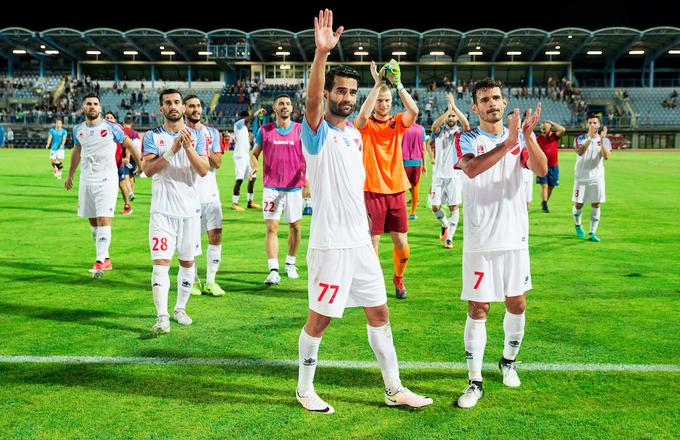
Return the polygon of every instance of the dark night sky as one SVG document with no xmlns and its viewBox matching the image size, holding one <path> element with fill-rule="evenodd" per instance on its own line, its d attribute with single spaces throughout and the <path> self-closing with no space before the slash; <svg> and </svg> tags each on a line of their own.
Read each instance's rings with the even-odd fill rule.
<svg viewBox="0 0 680 440">
<path fill-rule="evenodd" d="M 443 27 L 466 31 L 477 28 L 486 27 L 508 30 L 529 27 L 552 30 L 563 27 L 579 27 L 592 30 L 613 26 L 631 27 L 641 29 L 659 26 L 680 26 L 680 14 L 669 6 L 671 1 L 646 0 L 638 3 L 645 6 L 636 8 L 621 1 L 616 2 L 598 1 L 566 0 L 549 2 L 527 1 L 506 1 L 502 3 L 474 0 L 451 2 L 416 2 L 429 6 L 413 7 L 404 6 L 389 8 L 390 3 L 405 4 L 395 1 L 380 0 L 375 2 L 301 1 L 283 1 L 280 8 L 266 8 L 262 12 L 251 6 L 235 7 L 236 4 L 253 5 L 253 1 L 227 2 L 223 1 L 212 7 L 205 1 L 194 15 L 184 7 L 175 8 L 174 14 L 157 6 L 153 8 L 148 4 L 115 14 L 107 3 L 99 2 L 78 6 L 72 1 L 61 15 L 52 10 L 38 14 L 1 14 L 0 28 L 18 26 L 34 30 L 43 30 L 54 27 L 71 27 L 82 30 L 98 27 L 110 27 L 122 30 L 145 27 L 167 30 L 185 27 L 208 31 L 219 28 L 232 28 L 248 31 L 270 27 L 298 31 L 312 27 L 313 18 L 320 8 L 330 6 L 334 11 L 336 25 L 341 24 L 348 28 L 364 28 L 380 31 L 396 28 L 406 28 L 421 31 Z M 100 11 L 85 15 L 85 10 Z"/>
</svg>

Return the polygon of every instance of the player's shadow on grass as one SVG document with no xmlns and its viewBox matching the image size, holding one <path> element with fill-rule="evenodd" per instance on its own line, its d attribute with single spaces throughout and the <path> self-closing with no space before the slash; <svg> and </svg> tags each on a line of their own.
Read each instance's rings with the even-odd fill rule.
<svg viewBox="0 0 680 440">
<path fill-rule="evenodd" d="M 8 315 L 22 316 L 38 320 L 46 320 L 70 323 L 76 323 L 80 325 L 94 326 L 106 329 L 123 331 L 143 335 L 148 333 L 147 329 L 138 327 L 128 326 L 109 321 L 107 319 L 116 320 L 127 318 L 143 319 L 151 321 L 155 316 L 151 314 L 144 314 L 122 313 L 100 310 L 73 309 L 63 308 L 51 308 L 39 306 L 34 306 L 0 302 L 0 308 L 3 314 Z"/>
<path fill-rule="evenodd" d="M 36 364 L 18 367 L 11 364 L 0 364 L 0 373 L 5 384 L 36 385 L 94 389 L 110 394 L 150 396 L 197 404 L 261 404 L 300 407 L 294 396 L 297 379 L 297 366 L 208 366 L 186 365 L 141 366 L 74 364 Z M 319 367 L 314 383 L 328 401 L 375 407 L 385 407 L 382 397 L 383 382 L 379 371 L 374 369 L 341 369 L 329 367 Z M 418 392 L 433 394 L 436 390 L 423 389 L 424 381 L 440 378 L 443 372 L 402 373 L 403 382 Z M 352 389 L 375 390 L 374 398 L 363 398 L 351 393 Z M 261 385 L 252 385 L 252 376 L 262 377 Z M 273 378 L 282 379 L 283 383 L 267 384 Z M 251 376 L 247 380 L 239 381 L 238 376 Z M 215 372 L 216 368 L 222 371 L 221 375 Z"/>
</svg>

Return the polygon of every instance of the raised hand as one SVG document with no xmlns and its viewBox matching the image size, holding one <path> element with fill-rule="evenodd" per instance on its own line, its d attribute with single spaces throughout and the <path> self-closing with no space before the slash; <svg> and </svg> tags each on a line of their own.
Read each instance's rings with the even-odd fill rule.
<svg viewBox="0 0 680 440">
<path fill-rule="evenodd" d="M 514 147 L 518 142 L 518 137 L 519 131 L 521 124 L 519 109 L 514 109 L 514 111 L 509 115 L 508 120 L 508 127 L 509 133 L 508 137 L 505 142 L 505 146 L 509 148 Z"/>
<path fill-rule="evenodd" d="M 606 126 L 604 126 L 601 131 L 600 137 L 603 139 L 607 136 L 608 130 Z"/>
<path fill-rule="evenodd" d="M 330 52 L 337 44 L 341 35 L 344 30 L 343 26 L 338 27 L 335 34 L 332 29 L 333 23 L 333 14 L 331 10 L 325 9 L 324 11 L 320 11 L 319 16 L 314 18 L 314 25 L 316 49 L 322 52 Z"/>
<path fill-rule="evenodd" d="M 376 87 L 377 86 L 382 84 L 382 80 L 381 73 L 383 72 L 382 68 L 380 72 L 378 72 L 376 63 L 373 61 L 371 61 L 370 71 L 371 75 L 375 82 Z"/>
<path fill-rule="evenodd" d="M 540 101 L 533 115 L 531 109 L 528 109 L 525 115 L 524 121 L 522 124 L 522 131 L 525 138 L 531 135 L 540 119 L 541 110 L 541 106 Z"/>
</svg>

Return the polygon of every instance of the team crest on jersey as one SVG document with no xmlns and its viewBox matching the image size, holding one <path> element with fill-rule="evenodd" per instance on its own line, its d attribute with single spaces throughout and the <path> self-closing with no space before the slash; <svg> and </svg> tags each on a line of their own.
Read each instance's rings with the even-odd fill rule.
<svg viewBox="0 0 680 440">
<path fill-rule="evenodd" d="M 362 150 L 362 144 L 360 139 L 356 138 L 354 140 L 357 145 L 358 148 L 361 153 Z"/>
<path fill-rule="evenodd" d="M 105 129 L 101 130 L 100 133 L 101 137 L 106 137 L 108 133 L 109 132 Z"/>
<path fill-rule="evenodd" d="M 477 154 L 483 154 L 485 151 L 485 149 L 483 145 L 478 145 L 477 148 Z"/>
<path fill-rule="evenodd" d="M 165 142 L 164 139 L 160 139 L 159 141 L 159 145 L 161 146 L 165 146 Z"/>
<path fill-rule="evenodd" d="M 396 122 L 395 121 L 391 121 L 389 125 L 389 126 L 391 129 L 395 129 L 396 125 Z"/>
<path fill-rule="evenodd" d="M 84 136 L 84 132 L 80 131 L 82 132 L 79 132 L 78 137 L 83 137 Z"/>
<path fill-rule="evenodd" d="M 519 143 L 515 146 L 517 147 L 510 152 L 514 155 L 518 155 L 520 152 L 520 148 Z"/>
</svg>

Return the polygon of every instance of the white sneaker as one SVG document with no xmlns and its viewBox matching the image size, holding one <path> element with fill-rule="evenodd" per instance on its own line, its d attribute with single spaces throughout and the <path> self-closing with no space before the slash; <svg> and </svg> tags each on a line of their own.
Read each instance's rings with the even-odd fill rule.
<svg viewBox="0 0 680 440">
<path fill-rule="evenodd" d="M 470 383 L 466 388 L 463 393 L 459 398 L 457 402 L 458 407 L 466 409 L 474 407 L 477 404 L 478 400 L 482 398 L 483 394 L 483 390 L 474 383 Z"/>
<path fill-rule="evenodd" d="M 420 408 L 432 404 L 433 400 L 429 397 L 418 395 L 409 390 L 408 388 L 403 387 L 400 391 L 393 395 L 385 394 L 385 403 L 389 406 L 398 406 L 405 405 L 414 408 Z"/>
<path fill-rule="evenodd" d="M 286 273 L 288 277 L 289 278 L 294 279 L 298 279 L 299 277 L 296 266 L 293 264 L 286 264 L 285 267 Z"/>
<path fill-rule="evenodd" d="M 334 413 L 334 408 L 321 399 L 316 393 L 313 389 L 310 389 L 305 396 L 301 396 L 296 389 L 296 396 L 297 400 L 301 403 L 304 408 L 312 412 L 314 412 L 326 414 L 330 414 Z"/>
<path fill-rule="evenodd" d="M 272 285 L 277 285 L 281 282 L 281 278 L 278 271 L 276 270 L 270 270 L 270 271 L 264 283 L 269 286 Z"/>
<path fill-rule="evenodd" d="M 186 309 L 175 309 L 173 315 L 175 320 L 178 324 L 185 325 L 191 325 L 193 321 L 192 320 L 188 315 L 185 310 Z"/>
<path fill-rule="evenodd" d="M 516 362 L 504 363 L 502 359 L 500 359 L 498 364 L 503 376 L 503 384 L 509 387 L 515 388 L 520 386 L 521 382 L 518 376 L 516 369 L 516 365 L 520 364 L 522 362 Z"/>
<path fill-rule="evenodd" d="M 156 321 L 152 328 L 152 332 L 161 334 L 165 334 L 170 332 L 170 324 L 169 317 L 167 316 L 159 316 Z"/>
</svg>

